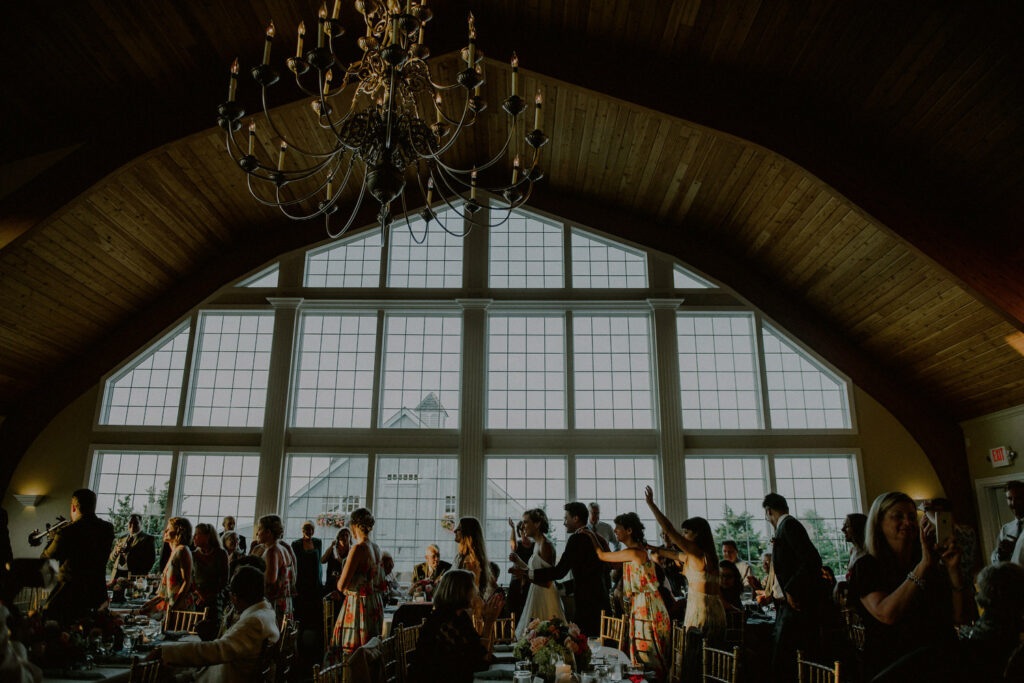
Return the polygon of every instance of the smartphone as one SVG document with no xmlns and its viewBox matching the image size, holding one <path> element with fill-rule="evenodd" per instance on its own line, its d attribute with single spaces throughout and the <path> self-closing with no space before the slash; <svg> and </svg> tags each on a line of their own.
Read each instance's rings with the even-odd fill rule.
<svg viewBox="0 0 1024 683">
<path fill-rule="evenodd" d="M 929 518 L 935 528 L 936 546 L 945 546 L 952 540 L 953 532 L 953 522 L 952 513 L 947 511 L 937 511 L 928 513 Z"/>
</svg>

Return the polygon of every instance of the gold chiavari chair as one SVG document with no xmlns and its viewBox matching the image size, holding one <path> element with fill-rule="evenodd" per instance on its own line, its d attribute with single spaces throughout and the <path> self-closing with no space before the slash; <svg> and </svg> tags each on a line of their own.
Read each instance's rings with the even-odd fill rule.
<svg viewBox="0 0 1024 683">
<path fill-rule="evenodd" d="M 709 647 L 705 641 L 703 648 L 702 680 L 720 683 L 737 683 L 738 677 L 739 647 L 733 647 L 731 652 Z"/>
<path fill-rule="evenodd" d="M 840 677 L 840 661 L 835 661 L 832 667 L 827 666 L 803 659 L 802 652 L 797 650 L 797 661 L 798 683 L 839 683 Z"/>
<path fill-rule="evenodd" d="M 619 618 L 607 616 L 604 610 L 601 611 L 599 638 L 602 646 L 609 645 L 613 646 L 617 649 L 621 650 L 623 645 L 626 631 L 625 626 L 625 617 Z"/>
<path fill-rule="evenodd" d="M 336 664 L 324 667 L 314 665 L 312 683 L 352 683 L 352 677 L 347 658 L 343 657 L 342 661 Z"/>
<path fill-rule="evenodd" d="M 199 611 L 177 611 L 165 610 L 165 616 L 163 628 L 164 632 L 184 632 L 190 634 L 196 634 L 196 625 L 206 618 L 207 610 Z"/>
<path fill-rule="evenodd" d="M 297 650 L 298 628 L 287 614 L 282 617 L 281 633 L 277 649 L 274 678 L 278 683 L 282 683 L 288 679 L 294 666 Z"/>
<path fill-rule="evenodd" d="M 275 653 L 278 651 L 275 645 L 271 643 L 269 639 L 265 639 L 262 645 L 257 665 L 257 680 L 261 683 L 274 683 L 275 663 Z"/>
<path fill-rule="evenodd" d="M 340 601 L 334 601 L 329 595 L 324 597 L 322 602 L 323 624 L 323 634 L 325 645 L 328 645 L 331 641 L 337 616 L 337 611 Z"/>
<path fill-rule="evenodd" d="M 679 622 L 673 622 L 672 631 L 672 653 L 670 673 L 670 683 L 682 683 L 684 675 L 686 644 L 686 629 Z"/>
<path fill-rule="evenodd" d="M 402 681 L 407 680 L 408 671 L 409 667 L 412 662 L 412 656 L 415 651 L 421 628 L 426 619 L 419 624 L 414 626 L 403 627 L 399 634 L 399 647 L 402 663 Z"/>
<path fill-rule="evenodd" d="M 403 626 L 399 625 L 392 630 L 392 634 L 381 641 L 381 660 L 383 664 L 383 683 L 402 683 L 405 677 L 404 664 L 401 649 Z"/>
<path fill-rule="evenodd" d="M 861 624 L 853 624 L 850 628 L 850 639 L 858 653 L 862 653 L 864 649 L 865 637 L 865 627 Z"/>
<path fill-rule="evenodd" d="M 129 683 L 156 683 L 158 678 L 161 662 L 159 659 L 150 661 L 143 661 L 137 656 L 132 658 L 131 668 L 129 674 Z"/>
<path fill-rule="evenodd" d="M 496 620 L 493 625 L 491 638 L 492 644 L 507 644 L 516 642 L 515 633 L 516 629 L 515 614 L 513 613 L 510 617 Z"/>
<path fill-rule="evenodd" d="M 744 633 L 746 618 L 746 614 L 741 610 L 726 610 L 726 624 L 725 641 L 729 646 L 737 645 L 742 647 L 744 643 Z"/>
</svg>

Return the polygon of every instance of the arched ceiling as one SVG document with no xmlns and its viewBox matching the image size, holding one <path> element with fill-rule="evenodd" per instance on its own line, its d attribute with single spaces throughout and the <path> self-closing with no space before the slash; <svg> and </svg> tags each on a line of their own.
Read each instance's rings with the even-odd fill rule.
<svg viewBox="0 0 1024 683">
<path fill-rule="evenodd" d="M 1014 48 L 1021 23 L 1012 3 L 885 3 L 801 2 L 455 1 L 431 0 L 435 15 L 427 40 L 437 55 L 463 44 L 465 13 L 474 8 L 482 48 L 490 57 L 505 58 L 516 48 L 526 71 L 525 90 L 544 89 L 551 142 L 536 205 L 674 254 L 721 279 L 786 325 L 826 331 L 841 369 L 871 365 L 941 419 L 970 417 L 1024 402 L 1024 280 L 1018 277 L 1024 257 L 1020 227 L 1023 141 L 1020 54 Z M 158 4 L 93 0 L 12 7 L 0 45 L 10 69 L 5 98 L 7 121 L 0 153 L 6 176 L 16 175 L 19 160 L 35 158 L 32 178 L 0 203 L 0 413 L 10 416 L 0 427 L 12 453 L 58 409 L 126 355 L 218 287 L 279 253 L 321 239 L 322 223 L 289 223 L 250 201 L 212 123 L 214 106 L 225 98 L 226 66 L 237 54 L 245 65 L 258 61 L 263 24 L 272 16 L 279 31 L 275 49 L 289 50 L 299 18 L 313 18 L 317 3 L 280 0 Z M 507 89 L 506 73 L 495 63 L 487 70 L 492 110 Z M 473 142 L 482 150 L 500 136 L 500 118 L 480 130 Z M 71 148 L 44 171 L 37 170 L 40 153 Z M 294 104 L 281 110 L 288 122 L 306 110 Z M 352 7 L 345 2 L 342 19 L 355 26 Z M 243 80 L 242 100 L 254 96 Z"/>
</svg>

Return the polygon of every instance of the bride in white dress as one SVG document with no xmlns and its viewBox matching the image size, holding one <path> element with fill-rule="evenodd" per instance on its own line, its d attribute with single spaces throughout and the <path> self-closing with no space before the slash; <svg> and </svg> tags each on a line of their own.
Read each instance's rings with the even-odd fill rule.
<svg viewBox="0 0 1024 683">
<path fill-rule="evenodd" d="M 555 549 L 545 534 L 550 530 L 547 516 L 543 509 L 535 508 L 524 512 L 522 518 L 524 532 L 534 540 L 534 548 L 528 564 L 514 553 L 510 554 L 509 559 L 517 566 L 530 569 L 538 569 L 553 566 L 555 562 Z M 520 638 L 525 634 L 527 625 L 535 618 L 543 620 L 554 618 L 565 619 L 563 608 L 556 588 L 551 581 L 543 584 L 531 583 L 524 607 L 516 628 L 516 638 Z"/>
</svg>

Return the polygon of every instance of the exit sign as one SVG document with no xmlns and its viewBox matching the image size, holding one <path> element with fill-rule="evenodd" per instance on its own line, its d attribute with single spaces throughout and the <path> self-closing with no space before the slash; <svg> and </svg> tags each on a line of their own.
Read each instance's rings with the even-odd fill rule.
<svg viewBox="0 0 1024 683">
<path fill-rule="evenodd" d="M 1003 445 L 995 448 L 990 449 L 990 460 L 994 468 L 995 467 L 1004 467 L 1010 464 L 1008 453 L 1009 449 Z"/>
</svg>

